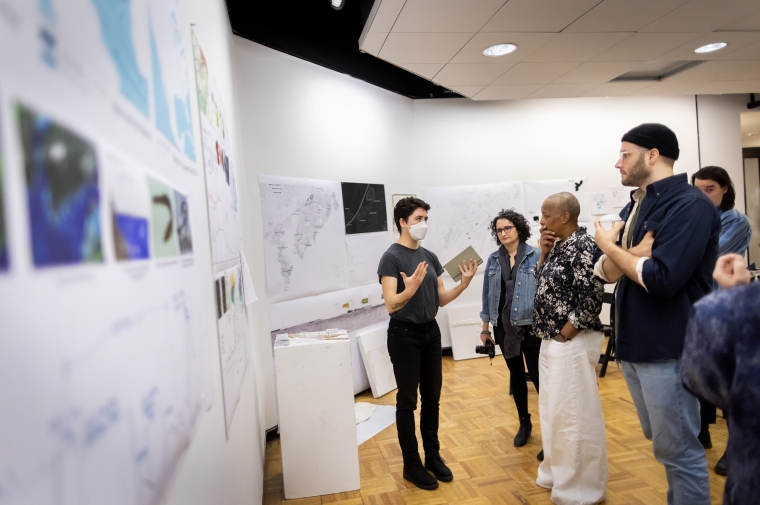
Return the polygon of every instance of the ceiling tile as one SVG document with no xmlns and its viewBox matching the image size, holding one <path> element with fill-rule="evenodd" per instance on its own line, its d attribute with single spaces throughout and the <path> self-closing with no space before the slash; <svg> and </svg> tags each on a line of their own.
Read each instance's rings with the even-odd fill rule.
<svg viewBox="0 0 760 505">
<path fill-rule="evenodd" d="M 605 0 L 564 30 L 566 32 L 605 32 L 628 31 L 636 32 L 644 28 L 687 3 L 690 0 L 638 0 L 634 2 L 630 0 Z"/>
<path fill-rule="evenodd" d="M 649 86 L 633 93 L 629 96 L 663 96 L 684 95 L 695 94 L 698 83 L 682 82 L 672 82 L 664 81 L 662 82 L 656 82 Z"/>
<path fill-rule="evenodd" d="M 760 60 L 754 60 L 752 61 L 748 61 L 740 62 L 741 68 L 738 72 L 729 73 L 716 79 L 720 80 L 741 81 L 760 81 Z"/>
<path fill-rule="evenodd" d="M 555 80 L 554 83 L 559 84 L 570 84 L 593 83 L 599 84 L 607 82 L 625 73 L 635 67 L 638 62 L 587 62 L 582 64 Z"/>
<path fill-rule="evenodd" d="M 536 91 L 527 97 L 531 99 L 538 98 L 565 98 L 578 97 L 596 87 L 596 84 L 549 84 Z"/>
<path fill-rule="evenodd" d="M 720 56 L 715 60 L 756 60 L 760 59 L 760 42 L 757 42 L 730 52 Z"/>
<path fill-rule="evenodd" d="M 692 40 L 678 48 L 661 55 L 656 59 L 673 61 L 686 60 L 713 60 L 754 43 L 760 41 L 760 32 L 714 32 L 702 36 Z M 695 49 L 704 45 L 715 42 L 727 42 L 728 46 L 718 51 L 700 54 L 694 53 Z"/>
<path fill-rule="evenodd" d="M 620 33 L 563 33 L 559 34 L 531 55 L 524 61 L 537 62 L 570 61 L 582 62 L 587 61 L 634 34 L 628 32 Z"/>
<path fill-rule="evenodd" d="M 492 85 L 487 87 L 471 98 L 474 100 L 515 100 L 524 98 L 542 87 L 542 85 Z"/>
<path fill-rule="evenodd" d="M 370 32 L 366 34 L 366 35 L 361 45 L 361 50 L 374 56 L 378 56 L 379 53 L 389 33 L 374 32 Z"/>
<path fill-rule="evenodd" d="M 689 83 L 698 84 L 718 79 L 723 76 L 731 75 L 741 70 L 744 63 L 743 61 L 709 61 L 698 66 L 672 76 L 661 82 L 664 83 Z"/>
<path fill-rule="evenodd" d="M 433 79 L 433 81 L 446 87 L 458 85 L 487 85 L 491 83 L 513 65 L 512 63 L 493 64 L 456 64 L 448 63 Z"/>
<path fill-rule="evenodd" d="M 532 63 L 520 62 L 511 68 L 493 83 L 495 85 L 538 84 L 543 85 L 548 84 L 576 67 L 578 63 L 572 62 Z"/>
<path fill-rule="evenodd" d="M 392 32 L 477 32 L 504 4 L 506 0 L 407 0 L 393 27 Z"/>
<path fill-rule="evenodd" d="M 760 31 L 760 8 L 754 12 L 737 19 L 726 25 L 720 27 L 719 30 L 724 31 Z"/>
<path fill-rule="evenodd" d="M 592 61 L 645 61 L 656 59 L 660 56 L 670 51 L 682 46 L 688 42 L 699 37 L 704 34 L 698 33 L 638 33 L 628 38 L 593 58 Z"/>
<path fill-rule="evenodd" d="M 395 64 L 400 65 L 406 63 L 447 63 L 465 44 L 474 34 L 468 33 L 390 33 L 378 57 Z"/>
<path fill-rule="evenodd" d="M 507 62 L 515 63 L 523 60 L 558 35 L 551 33 L 500 33 L 478 33 L 452 58 L 451 63 L 484 63 Z M 513 53 L 498 57 L 488 57 L 483 54 L 483 50 L 493 45 L 501 43 L 512 43 L 518 46 L 517 50 Z"/>
<path fill-rule="evenodd" d="M 483 32 L 503 32 L 507 31 L 532 32 L 551 32 L 558 33 L 582 16 L 600 2 L 600 0 L 509 0 L 480 31 Z"/>
<path fill-rule="evenodd" d="M 755 11 L 758 7 L 757 0 L 692 0 L 687 4 L 667 15 L 643 29 L 644 32 L 709 32 L 743 17 Z"/>
<path fill-rule="evenodd" d="M 430 80 L 443 68 L 445 64 L 441 63 L 429 64 L 407 63 L 399 66 L 414 73 L 423 77 Z"/>
<path fill-rule="evenodd" d="M 371 24 L 370 32 L 390 32 L 397 18 L 405 4 L 406 0 L 381 0 L 380 4 Z"/>
<path fill-rule="evenodd" d="M 580 96 L 591 97 L 623 96 L 627 96 L 633 93 L 641 90 L 652 85 L 654 82 L 610 82 L 601 85 L 585 93 Z"/>
<path fill-rule="evenodd" d="M 450 86 L 447 88 L 469 98 L 473 97 L 475 95 L 482 90 L 486 86 Z"/>
</svg>

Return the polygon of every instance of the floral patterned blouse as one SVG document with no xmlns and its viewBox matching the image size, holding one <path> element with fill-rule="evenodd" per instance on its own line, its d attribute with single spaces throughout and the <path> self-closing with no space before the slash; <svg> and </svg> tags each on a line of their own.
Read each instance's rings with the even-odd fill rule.
<svg viewBox="0 0 760 505">
<path fill-rule="evenodd" d="M 578 330 L 600 330 L 602 326 L 599 317 L 603 301 L 604 288 L 601 280 L 594 276 L 593 255 L 596 247 L 594 239 L 588 234 L 585 227 L 581 227 L 564 240 L 557 242 L 544 262 L 537 271 L 537 290 L 534 302 L 533 330 L 537 337 L 544 339 L 556 339 L 567 320 Z"/>
</svg>

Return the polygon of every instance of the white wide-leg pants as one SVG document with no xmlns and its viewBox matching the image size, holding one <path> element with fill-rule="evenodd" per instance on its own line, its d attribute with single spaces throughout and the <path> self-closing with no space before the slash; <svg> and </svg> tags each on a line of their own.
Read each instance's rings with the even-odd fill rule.
<svg viewBox="0 0 760 505">
<path fill-rule="evenodd" d="M 539 360 L 539 373 L 541 384 L 539 396 L 539 409 L 544 458 L 538 469 L 537 484 L 542 487 L 552 489 L 551 498 L 552 502 L 559 505 L 592 505 L 604 501 L 608 479 L 608 468 L 605 427 L 595 368 L 600 356 L 600 349 L 604 337 L 602 333 L 588 330 L 580 333 L 570 341 L 562 343 L 547 339 L 542 342 Z"/>
</svg>

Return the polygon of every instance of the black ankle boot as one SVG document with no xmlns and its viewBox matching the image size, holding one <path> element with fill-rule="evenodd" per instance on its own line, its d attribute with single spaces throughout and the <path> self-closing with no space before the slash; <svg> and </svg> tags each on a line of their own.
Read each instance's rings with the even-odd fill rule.
<svg viewBox="0 0 760 505">
<path fill-rule="evenodd" d="M 717 463 L 714 469 L 715 473 L 722 476 L 727 476 L 728 471 L 725 451 L 724 453 Z"/>
<path fill-rule="evenodd" d="M 527 416 L 519 419 L 520 423 L 520 427 L 514 439 L 514 447 L 521 447 L 525 445 L 531 435 L 532 429 L 531 416 L 529 413 Z"/>
<path fill-rule="evenodd" d="M 425 470 L 421 463 L 416 463 L 418 464 L 404 465 L 403 474 L 403 478 L 411 482 L 420 489 L 431 490 L 438 488 L 438 480 Z"/>
<path fill-rule="evenodd" d="M 703 427 L 698 436 L 698 438 L 704 449 L 711 449 L 712 447 L 711 436 L 709 430 L 709 425 Z"/>
<path fill-rule="evenodd" d="M 430 457 L 426 456 L 425 465 L 424 465 L 426 469 L 433 473 L 436 479 L 440 481 L 447 482 L 453 480 L 453 475 L 449 468 L 445 464 L 444 460 L 440 456 Z"/>
</svg>

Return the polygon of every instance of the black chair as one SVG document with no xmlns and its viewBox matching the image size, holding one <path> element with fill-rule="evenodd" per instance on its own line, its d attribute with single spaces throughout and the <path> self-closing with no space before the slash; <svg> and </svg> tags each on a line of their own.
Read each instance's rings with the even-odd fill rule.
<svg viewBox="0 0 760 505">
<path fill-rule="evenodd" d="M 604 294 L 603 303 L 609 305 L 610 309 L 610 325 L 603 325 L 603 334 L 608 337 L 608 341 L 605 353 L 600 355 L 599 363 L 602 365 L 599 374 L 600 379 L 605 376 L 610 359 L 615 360 L 614 353 L 615 348 L 614 321 L 614 294 L 605 292 Z"/>
</svg>

